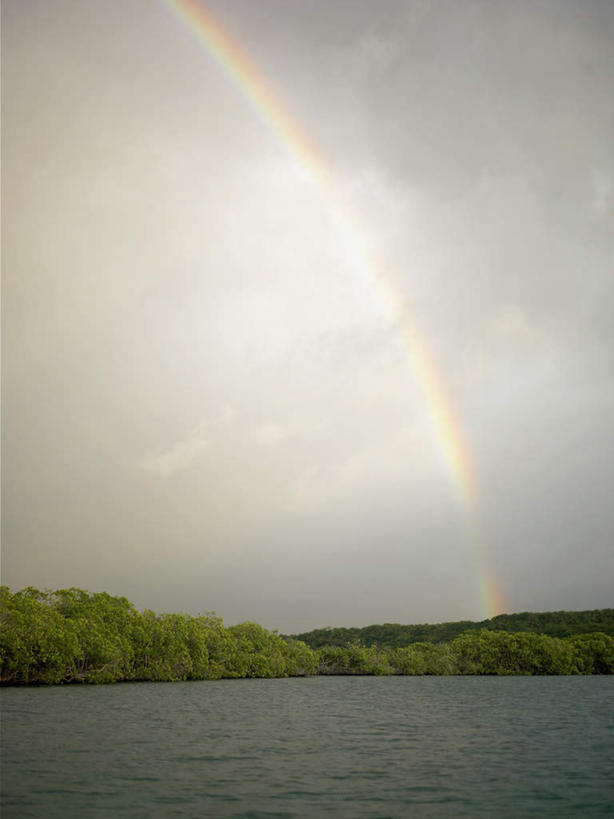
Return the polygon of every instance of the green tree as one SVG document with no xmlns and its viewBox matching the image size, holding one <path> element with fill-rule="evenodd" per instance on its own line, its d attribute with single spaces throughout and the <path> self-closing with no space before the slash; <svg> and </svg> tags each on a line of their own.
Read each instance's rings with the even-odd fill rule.
<svg viewBox="0 0 614 819">
<path fill-rule="evenodd" d="M 597 632 L 574 637 L 569 641 L 569 645 L 575 656 L 579 671 L 584 674 L 614 674 L 614 638 L 601 632 Z"/>
</svg>

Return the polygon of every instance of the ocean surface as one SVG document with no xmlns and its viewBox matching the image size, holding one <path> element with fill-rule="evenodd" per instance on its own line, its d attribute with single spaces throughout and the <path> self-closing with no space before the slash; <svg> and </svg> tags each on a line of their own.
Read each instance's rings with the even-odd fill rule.
<svg viewBox="0 0 614 819">
<path fill-rule="evenodd" d="M 313 817 L 603 816 L 614 814 L 614 677 L 318 677 L 303 679 L 120 684 L 1 690 L 2 728 L 2 819 L 17 817 Z"/>
</svg>

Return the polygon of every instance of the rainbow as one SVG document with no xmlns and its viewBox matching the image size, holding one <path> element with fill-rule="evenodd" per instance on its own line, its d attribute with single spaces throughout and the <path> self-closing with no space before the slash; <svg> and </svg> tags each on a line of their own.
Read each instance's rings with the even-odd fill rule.
<svg viewBox="0 0 614 819">
<path fill-rule="evenodd" d="M 360 239 L 366 233 L 357 215 L 344 197 L 325 158 L 293 120 L 265 76 L 238 43 L 231 38 L 200 0 L 162 0 L 170 12 L 191 36 L 206 49 L 276 140 L 280 141 L 311 183 L 316 188 L 342 235 L 349 238 L 354 246 L 360 247 L 362 266 L 385 302 L 388 313 L 398 327 L 408 354 L 412 371 L 424 394 L 436 440 L 463 501 L 473 544 L 476 567 L 476 585 L 481 616 L 491 617 L 505 610 L 504 595 L 489 566 L 486 544 L 479 525 L 477 480 L 471 454 L 453 405 L 422 335 L 418 331 L 407 312 L 393 273 L 383 261 L 365 248 Z"/>
</svg>

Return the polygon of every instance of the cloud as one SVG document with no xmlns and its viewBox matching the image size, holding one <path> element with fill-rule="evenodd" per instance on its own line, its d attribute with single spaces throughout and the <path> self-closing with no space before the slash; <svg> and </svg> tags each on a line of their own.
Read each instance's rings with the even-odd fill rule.
<svg viewBox="0 0 614 819">
<path fill-rule="evenodd" d="M 168 477 L 189 468 L 192 464 L 202 459 L 209 448 L 211 431 L 216 428 L 228 426 L 234 419 L 234 411 L 227 407 L 222 410 L 219 414 L 210 420 L 203 421 L 191 430 L 187 436 L 165 448 L 160 449 L 140 459 L 138 466 L 145 471 L 163 477 Z"/>
<path fill-rule="evenodd" d="M 611 206 L 612 194 L 614 190 L 614 186 L 612 178 L 602 173 L 594 171 L 592 175 L 592 210 L 596 218 L 605 217 Z"/>
<path fill-rule="evenodd" d="M 466 541 L 459 520 L 460 495 L 441 456 L 403 322 L 413 325 L 435 362 L 473 457 L 492 556 L 516 609 L 608 605 L 605 546 L 612 527 L 613 288 L 614 114 L 610 100 L 614 45 L 612 5 L 598 0 L 532 3 L 389 0 L 374 15 L 372 0 L 332 3 L 327 0 L 207 0 L 210 12 L 254 61 L 330 174 L 331 188 L 310 177 L 270 119 L 263 123 L 225 71 L 153 3 L 85 4 L 56 0 L 51 17 L 44 2 L 7 2 L 5 233 L 6 350 L 3 466 L 5 470 L 3 579 L 11 585 L 82 586 L 124 593 L 140 605 L 164 610 L 217 608 L 230 622 L 245 617 L 290 630 L 316 624 L 474 616 Z M 579 554 L 586 555 L 584 575 L 572 566 Z M 451 568 L 439 578 L 436 555 Z"/>
<path fill-rule="evenodd" d="M 256 433 L 256 442 L 264 446 L 268 446 L 277 444 L 284 440 L 288 435 L 287 431 L 277 424 L 272 423 L 268 423 L 259 427 Z"/>
<path fill-rule="evenodd" d="M 139 466 L 147 472 L 163 477 L 168 477 L 187 468 L 196 461 L 202 458 L 208 447 L 208 440 L 206 436 L 206 428 L 200 426 L 195 429 L 184 439 L 175 443 L 166 449 L 148 455 L 139 462 Z"/>
</svg>

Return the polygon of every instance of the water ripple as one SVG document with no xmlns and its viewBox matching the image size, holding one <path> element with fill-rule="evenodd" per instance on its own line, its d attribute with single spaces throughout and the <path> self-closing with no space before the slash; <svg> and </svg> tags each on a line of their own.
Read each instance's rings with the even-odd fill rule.
<svg viewBox="0 0 614 819">
<path fill-rule="evenodd" d="M 257 680 L 3 690 L 3 819 L 108 816 L 142 819 L 174 817 L 405 817 L 448 817 L 602 816 L 614 814 L 614 788 L 611 773 L 614 750 L 614 678 L 324 678 L 297 680 Z"/>
</svg>

